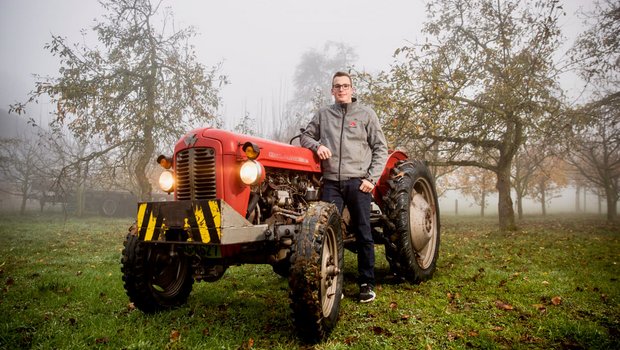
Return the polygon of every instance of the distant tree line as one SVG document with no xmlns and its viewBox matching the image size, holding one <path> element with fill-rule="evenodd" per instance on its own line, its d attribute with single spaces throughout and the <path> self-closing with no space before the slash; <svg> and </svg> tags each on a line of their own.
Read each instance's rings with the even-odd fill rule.
<svg viewBox="0 0 620 350">
<path fill-rule="evenodd" d="M 329 79 L 336 69 L 354 73 L 358 97 L 378 112 L 391 148 L 401 149 L 414 156 L 428 160 L 443 190 L 456 188 L 473 197 L 484 211 L 490 192 L 498 193 L 499 226 L 503 230 L 514 230 L 523 212 L 523 199 L 528 196 L 540 202 L 543 213 L 548 202 L 560 188 L 572 183 L 576 188 L 593 187 L 607 200 L 607 220 L 617 220 L 620 170 L 620 94 L 618 90 L 620 14 L 618 1 L 608 0 L 597 3 L 595 12 L 588 14 L 590 27 L 579 36 L 568 53 L 560 52 L 564 38 L 558 23 L 565 14 L 561 1 L 531 0 L 487 1 L 443 0 L 429 2 L 422 43 L 411 43 L 395 50 L 393 63 L 385 70 L 375 74 L 355 69 L 356 51 L 345 43 L 327 42 L 324 47 L 303 52 L 294 77 L 295 94 L 283 107 L 275 132 L 266 136 L 286 142 L 297 134 L 318 107 L 331 102 Z M 151 197 L 150 165 L 157 150 L 169 148 L 187 129 L 200 125 L 222 126 L 218 113 L 220 87 L 228 82 L 217 64 L 208 68 L 198 62 L 190 40 L 197 34 L 193 28 L 174 30 L 170 13 L 147 0 L 101 0 L 107 14 L 92 27 L 102 48 L 72 45 L 60 36 L 53 36 L 46 48 L 61 60 L 58 77 L 40 77 L 26 102 L 12 105 L 11 112 L 24 113 L 26 106 L 45 96 L 57 106 L 52 124 L 57 130 L 70 129 L 75 147 L 59 147 L 73 150 L 59 154 L 52 168 L 75 179 L 90 178 L 95 171 L 105 178 L 121 180 L 144 200 Z M 577 72 L 584 81 L 585 103 L 571 104 L 559 78 L 567 72 Z M 234 131 L 256 134 L 256 117 L 245 113 Z M 26 142 L 22 154 L 12 154 L 3 146 L 3 157 L 28 159 Z M 14 170 L 4 169 L 3 174 L 17 180 Z M 59 136 L 51 131 L 49 140 L 59 143 Z"/>
</svg>

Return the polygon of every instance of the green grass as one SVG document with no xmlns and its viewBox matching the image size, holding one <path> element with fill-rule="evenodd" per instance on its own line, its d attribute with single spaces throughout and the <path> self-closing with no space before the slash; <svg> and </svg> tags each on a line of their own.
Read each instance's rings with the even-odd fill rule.
<svg viewBox="0 0 620 350">
<path fill-rule="evenodd" d="M 377 247 L 378 298 L 371 305 L 356 302 L 355 255 L 346 253 L 345 292 L 338 325 L 327 341 L 314 347 L 302 345 L 295 335 L 287 300 L 288 283 L 265 265 L 232 266 L 220 282 L 196 284 L 186 306 L 169 312 L 147 315 L 131 307 L 122 287 L 120 264 L 122 242 L 131 220 L 89 218 L 64 220 L 51 216 L 0 216 L 0 348 L 69 349 L 91 348 L 116 349 L 440 349 L 448 348 L 519 349 L 620 349 L 620 227 L 605 224 L 599 216 L 560 216 L 526 218 L 519 232 L 504 235 L 496 231 L 496 219 L 444 216 L 440 257 L 435 278 L 420 285 L 392 284 L 386 278 L 388 271 L 382 247 Z"/>
</svg>

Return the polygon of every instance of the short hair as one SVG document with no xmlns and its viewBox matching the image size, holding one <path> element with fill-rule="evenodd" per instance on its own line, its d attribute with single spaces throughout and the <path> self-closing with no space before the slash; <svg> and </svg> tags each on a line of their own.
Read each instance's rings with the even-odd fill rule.
<svg viewBox="0 0 620 350">
<path fill-rule="evenodd" d="M 337 71 L 333 76 L 332 78 L 332 82 L 337 77 L 348 77 L 350 81 L 351 85 L 353 85 L 351 75 L 349 73 L 341 71 Z"/>
</svg>

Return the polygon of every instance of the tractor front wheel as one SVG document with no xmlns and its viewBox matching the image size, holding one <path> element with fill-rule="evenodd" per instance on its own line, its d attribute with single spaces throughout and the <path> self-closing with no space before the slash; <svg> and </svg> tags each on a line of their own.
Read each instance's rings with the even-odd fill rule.
<svg viewBox="0 0 620 350">
<path fill-rule="evenodd" d="M 135 228 L 132 228 L 125 241 L 121 260 L 122 266 L 121 270 L 123 275 L 124 287 L 131 302 L 141 311 L 149 313 L 176 307 L 185 304 L 191 291 L 194 280 L 192 276 L 190 260 L 182 251 L 178 251 L 169 246 L 154 246 L 140 241 L 135 233 Z"/>
<path fill-rule="evenodd" d="M 341 228 L 341 218 L 335 205 L 324 202 L 319 202 L 309 208 L 294 241 L 292 248 L 290 273 L 289 280 L 291 308 L 293 312 L 294 322 L 302 339 L 310 343 L 316 343 L 326 338 L 336 325 L 338 319 L 343 287 L 344 249 Z"/>
</svg>

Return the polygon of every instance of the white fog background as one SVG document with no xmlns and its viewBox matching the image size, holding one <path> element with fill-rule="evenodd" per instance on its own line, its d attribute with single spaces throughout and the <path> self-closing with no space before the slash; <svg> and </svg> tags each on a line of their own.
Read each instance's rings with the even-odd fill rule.
<svg viewBox="0 0 620 350">
<path fill-rule="evenodd" d="M 247 112 L 260 123 L 261 130 L 269 133 L 277 121 L 273 117 L 281 106 L 294 95 L 292 84 L 294 72 L 303 52 L 313 49 L 320 50 L 327 41 L 343 42 L 354 48 L 359 57 L 355 65 L 356 69 L 374 72 L 388 69 L 395 49 L 412 42 L 420 42 L 424 40 L 421 30 L 425 17 L 425 0 L 348 1 L 234 0 L 221 1 L 165 0 L 162 6 L 171 8 L 177 28 L 194 26 L 199 34 L 192 42 L 197 48 L 198 60 L 207 67 L 223 62 L 220 73 L 228 76 L 230 83 L 222 91 L 223 105 L 219 111 L 227 129 L 232 129 Z M 33 74 L 56 76 L 59 62 L 43 46 L 51 40 L 52 34 L 67 37 L 71 43 L 82 41 L 81 30 L 86 29 L 88 45 L 96 45 L 91 28 L 104 11 L 96 0 L 0 0 L 0 111 L 8 111 L 10 104 L 25 100 L 35 81 Z M 566 15 L 560 22 L 568 45 L 572 44 L 575 36 L 584 29 L 581 19 L 576 16 L 577 10 L 590 10 L 595 6 L 592 0 L 563 0 Z M 551 202 L 548 212 L 573 211 L 575 207 L 574 190 L 566 190 L 564 196 Z M 28 106 L 28 115 L 45 124 L 50 105 L 42 103 Z M 450 194 L 440 199 L 443 214 L 455 212 L 455 196 Z M 479 207 L 471 205 L 472 200 L 459 197 L 459 213 L 479 213 Z M 577 96 L 579 82 L 567 75 L 561 83 Z M 598 212 L 598 198 L 589 193 L 587 197 L 586 210 Z M 497 198 L 491 197 L 486 212 L 489 216 L 496 213 Z M 526 213 L 540 213 L 539 204 L 526 207 Z M 11 130 L 0 130 L 4 134 Z"/>
</svg>

